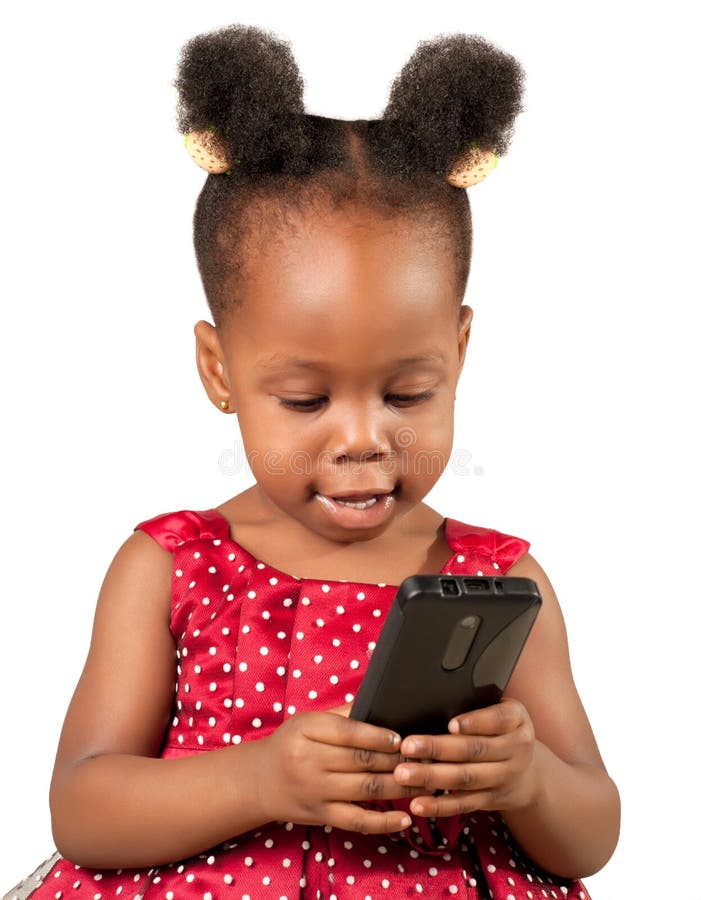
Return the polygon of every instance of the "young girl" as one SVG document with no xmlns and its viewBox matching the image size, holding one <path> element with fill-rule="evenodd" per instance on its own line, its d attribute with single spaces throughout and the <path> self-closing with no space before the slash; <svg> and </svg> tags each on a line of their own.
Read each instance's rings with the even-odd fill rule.
<svg viewBox="0 0 701 900">
<path fill-rule="evenodd" d="M 506 149 L 521 100 L 522 72 L 516 61 L 480 38 L 455 35 L 421 43 L 396 80 L 382 119 L 350 122 L 304 114 L 301 78 L 286 44 L 255 28 L 235 26 L 193 39 L 183 50 L 178 77 L 180 123 L 191 157 L 210 172 L 197 204 L 194 235 L 198 263 L 213 320 L 195 325 L 198 369 L 208 397 L 225 414 L 236 413 L 255 484 L 213 510 L 168 512 L 138 524 L 110 565 L 98 601 L 89 656 L 64 722 L 49 797 L 58 852 L 7 897 L 38 898 L 299 898 L 461 897 L 503 900 L 588 895 L 578 878 L 598 871 L 611 856 L 618 836 L 619 804 L 573 682 L 562 615 L 552 587 L 522 539 L 445 517 L 422 502 L 449 461 L 454 397 L 469 338 L 472 310 L 461 304 L 469 272 L 471 228 L 466 188 L 485 177 Z M 537 580 L 544 604 L 501 703 L 453 718 L 446 734 L 405 737 L 347 717 L 397 585 L 408 575 L 435 572 L 519 575 Z"/>
</svg>

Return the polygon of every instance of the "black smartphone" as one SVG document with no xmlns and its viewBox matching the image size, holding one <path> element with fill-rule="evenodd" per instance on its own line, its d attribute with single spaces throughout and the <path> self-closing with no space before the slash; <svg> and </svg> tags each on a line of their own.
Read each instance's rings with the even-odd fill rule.
<svg viewBox="0 0 701 900">
<path fill-rule="evenodd" d="M 496 703 L 500 700 L 522 650 L 542 602 L 536 582 L 526 578 L 446 575 L 413 575 L 402 582 L 391 606 L 351 710 L 349 717 L 395 730 L 402 736 L 412 733 L 436 734 L 447 733 L 447 724 L 454 715 Z"/>
</svg>

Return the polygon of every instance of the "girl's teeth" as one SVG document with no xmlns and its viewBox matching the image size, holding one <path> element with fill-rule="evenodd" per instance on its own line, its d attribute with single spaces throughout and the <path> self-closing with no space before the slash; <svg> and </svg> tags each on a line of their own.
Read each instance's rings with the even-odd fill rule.
<svg viewBox="0 0 701 900">
<path fill-rule="evenodd" d="M 334 498 L 336 503 L 349 507 L 357 509 L 364 509 L 369 507 L 375 504 L 377 499 L 375 496 L 365 501 L 346 501 L 339 499 Z"/>
</svg>

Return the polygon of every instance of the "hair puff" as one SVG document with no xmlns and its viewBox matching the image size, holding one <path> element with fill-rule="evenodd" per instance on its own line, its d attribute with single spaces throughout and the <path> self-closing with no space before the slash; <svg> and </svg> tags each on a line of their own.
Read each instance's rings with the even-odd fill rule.
<svg viewBox="0 0 701 900">
<path fill-rule="evenodd" d="M 179 93 L 177 112 L 179 129 L 183 133 L 213 129 L 222 143 L 229 160 L 245 172 L 286 171 L 299 166 L 308 154 L 309 139 L 303 104 L 303 81 L 289 45 L 269 32 L 254 26 L 233 25 L 198 35 L 186 43 L 181 51 L 175 85 Z"/>
<path fill-rule="evenodd" d="M 514 120 L 522 109 L 521 100 L 525 75 L 517 60 L 478 35 L 443 35 L 421 42 L 392 84 L 389 100 L 382 117 L 386 139 L 383 155 L 386 166 L 400 173 L 409 174 L 422 169 L 446 173 L 456 159 L 466 156 L 474 146 L 503 156 L 512 137 Z"/>
</svg>

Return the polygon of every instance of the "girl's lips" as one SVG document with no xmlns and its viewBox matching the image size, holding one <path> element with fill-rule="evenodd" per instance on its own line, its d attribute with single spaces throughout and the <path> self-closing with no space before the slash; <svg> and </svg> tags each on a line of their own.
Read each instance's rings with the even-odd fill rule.
<svg viewBox="0 0 701 900">
<path fill-rule="evenodd" d="M 395 501 L 394 491 L 388 493 L 374 494 L 366 493 L 340 495 L 336 497 L 330 497 L 316 492 L 315 498 L 335 524 L 345 528 L 370 528 L 381 524 L 391 516 Z"/>
</svg>

